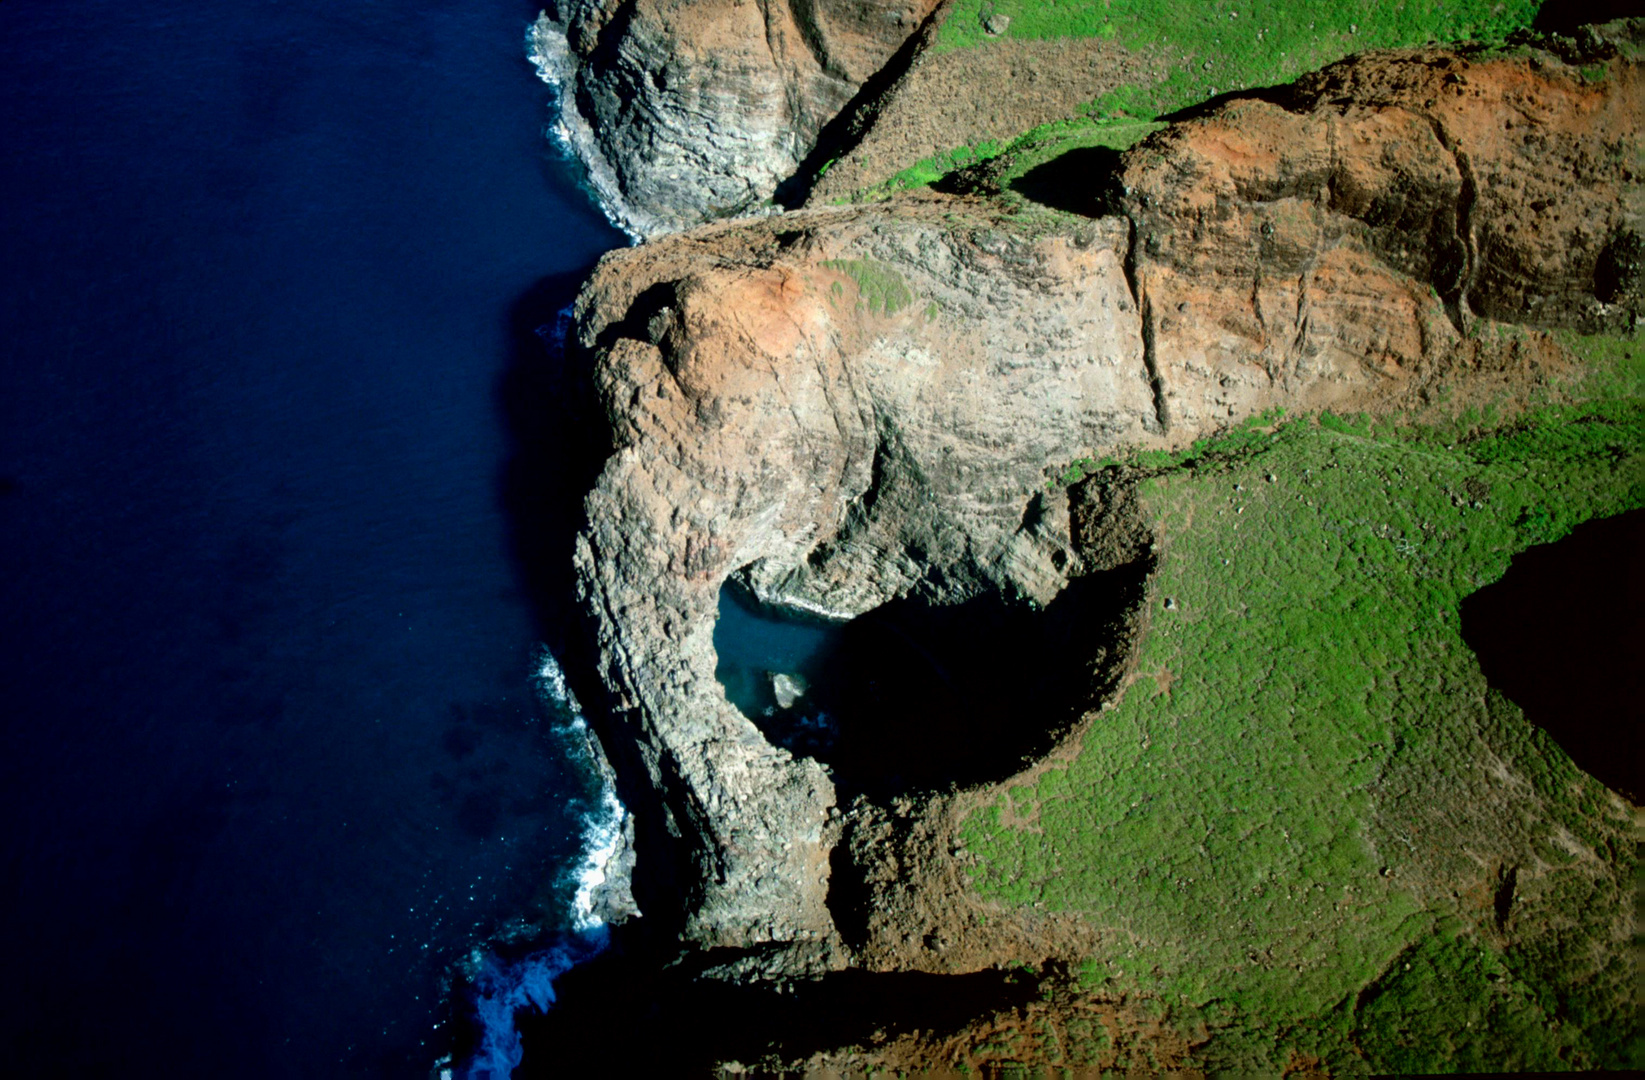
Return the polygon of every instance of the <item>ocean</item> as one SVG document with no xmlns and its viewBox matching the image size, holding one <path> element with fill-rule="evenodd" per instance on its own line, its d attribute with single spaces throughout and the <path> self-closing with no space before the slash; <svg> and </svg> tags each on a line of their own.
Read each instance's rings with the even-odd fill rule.
<svg viewBox="0 0 1645 1080">
<path fill-rule="evenodd" d="M 484 944 L 513 926 L 573 930 L 580 866 L 607 802 L 570 702 L 551 678 L 565 634 L 557 505 L 570 488 L 554 453 L 576 417 L 558 410 L 554 321 L 599 253 L 624 243 L 578 186 L 575 170 L 545 137 L 550 95 L 523 55 L 533 2 L 333 0 L 9 0 L 0 6 L 0 276 L 0 813 L 0 1045 L 15 1076 L 403 1077 L 428 1075 L 448 1039 L 443 987 L 455 965 L 485 966 Z"/>
</svg>

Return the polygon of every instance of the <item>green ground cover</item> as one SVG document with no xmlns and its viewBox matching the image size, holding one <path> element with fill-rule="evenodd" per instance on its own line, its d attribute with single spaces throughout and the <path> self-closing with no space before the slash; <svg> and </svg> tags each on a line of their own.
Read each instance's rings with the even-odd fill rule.
<svg viewBox="0 0 1645 1080">
<path fill-rule="evenodd" d="M 888 264 L 869 259 L 837 259 L 823 261 L 824 266 L 850 277 L 858 286 L 858 305 L 865 306 L 872 314 L 893 315 L 913 302 L 914 297 L 899 272 Z M 837 293 L 831 292 L 831 296 L 837 297 Z"/>
<path fill-rule="evenodd" d="M 949 14 L 932 48 L 940 51 L 984 47 L 1003 38 L 1035 40 L 1100 37 L 1134 50 L 1149 50 L 1168 59 L 1168 73 L 1153 85 L 1120 87 L 1086 104 L 1074 118 L 1034 129 L 1014 139 L 960 147 L 918 162 L 862 194 L 877 199 L 906 188 L 928 185 L 954 169 L 1003 155 L 1033 151 L 1043 161 L 1060 141 L 1064 150 L 1084 145 L 1128 146 L 1147 132 L 1135 126 L 1227 92 L 1281 84 L 1357 51 L 1445 42 L 1498 40 L 1530 25 L 1541 5 L 1539 0 L 1221 0 L 1187 3 L 1176 0 L 960 0 Z M 987 33 L 984 22 L 995 15 L 1010 18 L 1006 31 L 998 36 Z"/>
<path fill-rule="evenodd" d="M 1097 716 L 1073 762 L 1052 765 L 966 819 L 961 830 L 979 892 L 1001 903 L 1083 913 L 1113 944 L 1086 969 L 1088 981 L 1118 992 L 1152 994 L 1218 1034 L 1206 1050 L 1221 1067 L 1277 1069 L 1293 1054 L 1386 1071 L 1638 1065 L 1631 1013 L 1615 1011 L 1634 975 L 1605 921 L 1632 889 L 1634 842 L 1605 791 L 1485 682 L 1459 631 L 1459 601 L 1502 575 L 1515 551 L 1561 537 L 1581 521 L 1645 506 L 1645 343 L 1615 338 L 1569 339 L 1594 365 L 1584 382 L 1510 418 L 1474 409 L 1432 424 L 1326 416 L 1259 421 L 1181 453 L 1134 456 L 1127 464 L 1162 540 L 1136 678 L 1114 707 Z M 1512 942 L 1492 936 L 1491 897 L 1451 898 L 1448 883 L 1479 877 L 1469 845 L 1541 868 L 1520 886 L 1547 925 Z M 1071 482 L 1110 463 L 1087 462 L 1061 475 Z M 1490 761 L 1506 762 L 1513 784 L 1487 775 Z"/>
<path fill-rule="evenodd" d="M 1117 150 L 1127 149 L 1149 134 L 1166 126 L 1163 122 L 1119 115 L 1111 117 L 1083 116 L 1040 126 L 1008 141 L 989 141 L 973 146 L 960 147 L 921 160 L 863 194 L 864 199 L 883 198 L 897 191 L 927 186 L 960 169 L 1005 157 L 1011 157 L 1011 169 L 1000 178 L 1007 183 L 1036 166 L 1072 150 L 1093 147 L 1106 147 Z"/>
</svg>

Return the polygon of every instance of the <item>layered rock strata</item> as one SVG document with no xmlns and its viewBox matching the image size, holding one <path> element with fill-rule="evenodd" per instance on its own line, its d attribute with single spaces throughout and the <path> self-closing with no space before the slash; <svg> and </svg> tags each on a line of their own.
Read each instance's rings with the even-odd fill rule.
<svg viewBox="0 0 1645 1080">
<path fill-rule="evenodd" d="M 527 49 L 545 79 L 560 88 L 558 133 L 586 165 L 592 186 L 616 223 L 636 237 L 648 237 L 725 217 L 755 212 L 768 203 L 780 181 L 794 174 L 823 127 L 931 14 L 938 0 L 699 0 L 686 4 L 657 0 L 552 0 L 530 32 Z"/>
<path fill-rule="evenodd" d="M 846 618 L 912 592 L 942 603 L 990 590 L 1045 603 L 1082 567 L 1063 495 L 1047 492 L 1047 477 L 1071 460 L 1131 447 L 1178 446 L 1278 404 L 1292 411 L 1407 403 L 1440 376 L 1465 377 L 1484 355 L 1469 335 L 1478 316 L 1550 326 L 1614 327 L 1632 322 L 1640 301 L 1638 135 L 1645 122 L 1638 64 L 1613 54 L 1599 77 L 1557 63 L 1426 50 L 1360 57 L 1332 67 L 1278 97 L 1236 99 L 1139 144 L 1115 174 L 1082 177 L 1059 205 L 1089 205 L 1086 215 L 1031 208 L 1010 213 L 983 199 L 930 196 L 699 229 L 606 257 L 578 301 L 573 350 L 592 366 L 616 446 L 590 494 L 576 558 L 582 596 L 597 625 L 602 674 L 615 702 L 616 737 L 633 740 L 692 872 L 683 938 L 702 948 L 764 949 L 766 973 L 812 972 L 853 962 L 830 909 L 831 856 L 841 840 L 838 790 L 824 766 L 771 745 L 722 693 L 712 638 L 721 584 L 738 574 L 769 601 Z M 938 969 L 952 964 L 935 956 L 903 962 Z"/>
</svg>

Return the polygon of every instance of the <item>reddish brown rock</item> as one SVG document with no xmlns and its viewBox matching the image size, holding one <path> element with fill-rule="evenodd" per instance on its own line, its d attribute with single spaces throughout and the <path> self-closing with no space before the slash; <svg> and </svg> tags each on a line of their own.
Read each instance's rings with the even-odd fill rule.
<svg viewBox="0 0 1645 1080">
<path fill-rule="evenodd" d="M 851 616 L 913 591 L 940 602 L 988 591 L 1045 602 L 1091 562 L 1062 491 L 1045 481 L 1072 460 L 1134 446 L 1178 446 L 1268 408 L 1404 408 L 1441 377 L 1462 385 L 1489 360 L 1496 379 L 1528 376 L 1524 353 L 1494 353 L 1470 336 L 1478 318 L 1591 328 L 1630 320 L 1637 281 L 1614 267 L 1618 238 L 1637 234 L 1637 134 L 1645 126 L 1637 63 L 1613 56 L 1598 82 L 1556 62 L 1420 51 L 1361 57 L 1329 69 L 1281 97 L 1237 99 L 1161 133 L 1128 153 L 1119 176 L 1088 180 L 1113 185 L 1107 217 L 1006 209 L 982 199 L 930 196 L 701 228 L 606 257 L 578 302 L 575 353 L 593 366 L 616 447 L 588 498 L 576 562 L 622 737 L 634 740 L 695 876 L 684 896 L 688 944 L 762 949 L 732 974 L 792 974 L 855 963 L 961 971 L 1008 959 L 1021 942 L 1075 930 L 994 923 L 980 931 L 944 842 L 946 801 L 897 810 L 907 842 L 842 842 L 835 786 L 822 765 L 774 746 L 723 695 L 712 638 L 720 586 L 734 574 L 771 602 Z M 829 905 L 831 875 L 848 872 L 878 916 L 848 948 Z M 878 873 L 871 860 L 902 851 L 897 874 Z M 856 815 L 864 837 L 883 808 Z"/>
<path fill-rule="evenodd" d="M 1277 386 L 1306 398 L 1353 367 L 1402 384 L 1427 361 L 1455 349 L 1479 317 L 1544 326 L 1619 327 L 1633 322 L 1624 287 L 1600 299 L 1605 254 L 1640 230 L 1637 141 L 1645 110 L 1638 64 L 1613 56 L 1603 78 L 1528 58 L 1473 59 L 1437 49 L 1369 55 L 1338 63 L 1272 98 L 1235 99 L 1204 118 L 1176 124 L 1127 155 L 1124 206 L 1137 228 L 1136 278 L 1161 385 L 1162 421 L 1196 427 L 1249 409 Z"/>
</svg>

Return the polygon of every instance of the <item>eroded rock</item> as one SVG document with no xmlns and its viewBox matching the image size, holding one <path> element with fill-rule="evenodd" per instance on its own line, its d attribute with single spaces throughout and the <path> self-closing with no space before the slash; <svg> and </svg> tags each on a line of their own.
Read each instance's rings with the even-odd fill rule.
<svg viewBox="0 0 1645 1080">
<path fill-rule="evenodd" d="M 826 970 L 872 955 L 882 965 L 970 971 L 1046 930 L 997 924 L 964 947 L 949 940 L 966 904 L 952 856 L 943 853 L 940 798 L 903 832 L 930 840 L 926 866 L 888 875 L 866 866 L 874 808 L 861 814 L 843 863 L 837 788 L 823 765 L 771 745 L 727 700 L 716 678 L 713 633 L 720 587 L 736 574 L 765 601 L 848 618 L 910 593 L 942 604 L 989 592 L 1043 604 L 1100 561 L 1133 557 L 1145 539 L 1098 507 L 1071 508 L 1048 481 L 1071 461 L 1129 447 L 1179 446 L 1270 407 L 1355 409 L 1406 402 L 1439 376 L 1465 373 L 1481 353 L 1468 331 L 1475 314 L 1545 325 L 1609 325 L 1627 314 L 1593 295 L 1596 267 L 1637 204 L 1638 178 L 1613 148 L 1643 122 L 1636 64 L 1615 56 L 1599 84 L 1556 65 L 1420 51 L 1366 57 L 1329 69 L 1281 100 L 1240 99 L 1163 132 L 1126 155 L 1120 176 L 1089 179 L 1114 189 L 1108 216 L 1007 214 L 986 201 L 934 195 L 699 229 L 606 257 L 578 302 L 575 351 L 593 367 L 616 447 L 590 494 L 577 556 L 581 595 L 594 618 L 620 736 L 633 739 L 697 876 L 684 903 L 688 943 L 765 951 L 725 968 L 739 977 Z M 852 941 L 842 940 L 830 904 L 831 879 L 870 908 L 882 879 L 905 916 L 860 919 Z"/>
<path fill-rule="evenodd" d="M 793 174 L 815 142 L 818 133 L 932 12 L 937 0 L 696 0 L 688 5 L 652 0 L 551 0 L 529 35 L 529 50 L 544 77 L 561 90 L 559 132 L 588 167 L 591 181 L 616 223 L 637 237 L 648 237 L 725 217 L 756 212 L 770 200 L 779 182 Z"/>
</svg>

